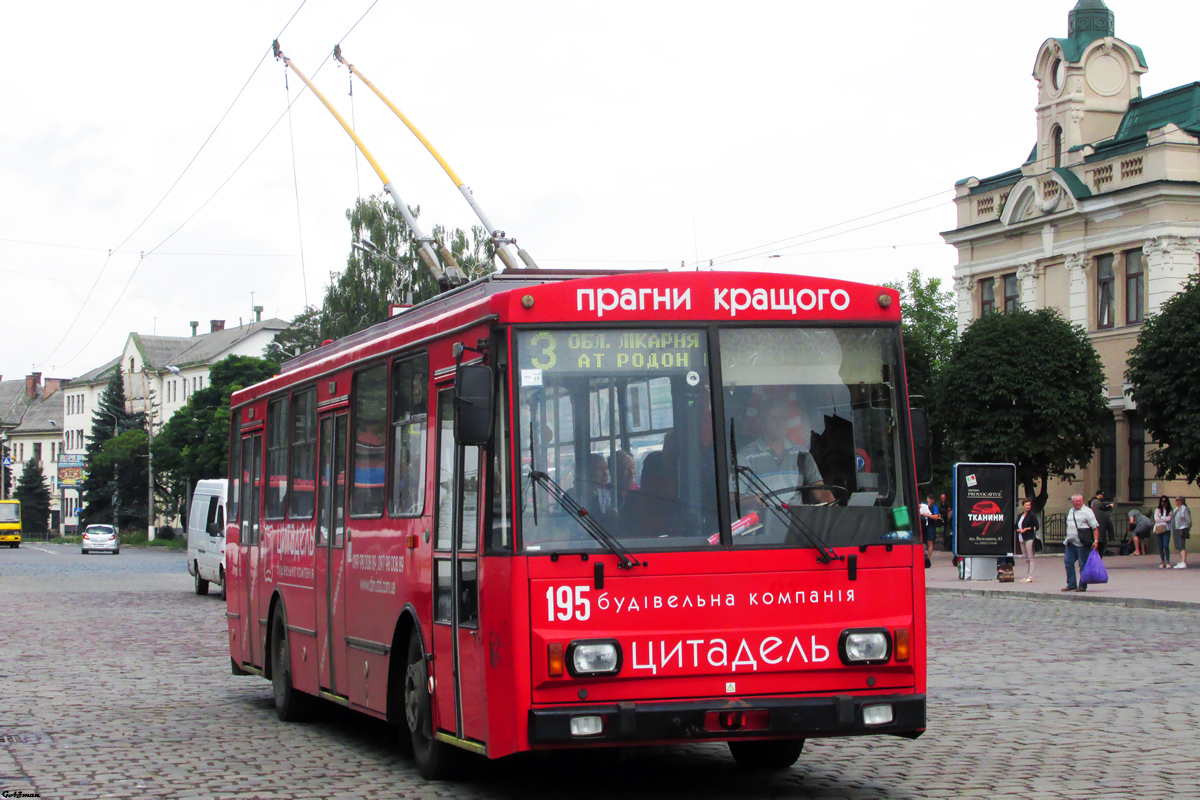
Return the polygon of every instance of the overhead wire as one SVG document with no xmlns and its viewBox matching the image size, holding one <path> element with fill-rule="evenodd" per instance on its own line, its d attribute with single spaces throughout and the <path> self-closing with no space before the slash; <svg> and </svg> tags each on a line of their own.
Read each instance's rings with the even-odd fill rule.
<svg viewBox="0 0 1200 800">
<path fill-rule="evenodd" d="M 96 327 L 96 331 L 101 330 L 117 307 L 147 256 L 153 254 L 199 214 L 226 186 L 261 146 L 290 111 L 291 107 L 305 93 L 306 87 L 298 91 L 296 98 L 289 103 L 287 108 L 274 122 L 249 152 L 227 177 L 199 207 L 155 246 L 141 253 L 138 261 L 117 297 L 113 302 L 101 323 Z M 338 41 L 346 39 L 377 4 L 379 0 L 374 0 L 371 4 L 357 20 Z M 313 79 L 329 61 L 333 50 L 312 74 Z M 86 343 L 76 354 L 66 361 L 64 365 L 73 362 L 87 347 Z M 278 39 L 286 27 L 274 38 Z M 301 6 L 308 0 L 302 0 Z"/>
<path fill-rule="evenodd" d="M 272 50 L 267 48 L 221 117 L 181 172 L 158 201 L 132 231 L 114 249 L 109 249 L 108 254 L 79 308 L 63 335 L 49 354 L 41 362 L 42 367 L 49 362 L 69 336 L 80 319 L 105 271 L 114 251 L 124 246 L 146 223 L 172 193 L 205 149 L 245 91 Z M 293 21 L 308 0 L 301 0 L 300 4 L 288 19 L 281 30 L 280 35 Z"/>
</svg>

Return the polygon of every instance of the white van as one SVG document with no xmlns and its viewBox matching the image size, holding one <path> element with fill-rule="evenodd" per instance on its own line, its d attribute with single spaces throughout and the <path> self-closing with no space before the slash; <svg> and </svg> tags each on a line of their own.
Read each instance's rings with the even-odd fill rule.
<svg viewBox="0 0 1200 800">
<path fill-rule="evenodd" d="M 225 528 L 228 481 L 224 479 L 199 481 L 193 493 L 187 527 L 188 547 L 188 569 L 195 579 L 195 592 L 199 595 L 207 595 L 210 581 L 224 587 L 225 571 Z"/>
</svg>

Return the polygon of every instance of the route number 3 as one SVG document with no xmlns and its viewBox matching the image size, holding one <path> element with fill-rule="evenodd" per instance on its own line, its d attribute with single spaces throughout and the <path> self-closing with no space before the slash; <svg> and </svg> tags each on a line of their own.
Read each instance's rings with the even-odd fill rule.
<svg viewBox="0 0 1200 800">
<path fill-rule="evenodd" d="M 585 585 L 552 587 L 547 589 L 546 596 L 548 608 L 548 618 L 551 622 L 556 618 L 561 621 L 569 621 L 573 619 L 579 621 L 589 620 L 591 607 L 590 601 L 585 595 L 589 587 Z"/>
</svg>

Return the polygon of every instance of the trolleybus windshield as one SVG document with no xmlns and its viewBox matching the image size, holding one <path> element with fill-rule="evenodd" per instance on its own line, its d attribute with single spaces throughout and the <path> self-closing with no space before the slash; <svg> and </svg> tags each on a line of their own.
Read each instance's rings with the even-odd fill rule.
<svg viewBox="0 0 1200 800">
<path fill-rule="evenodd" d="M 814 537 L 827 546 L 879 544 L 895 529 L 891 507 L 905 504 L 895 376 L 899 345 L 891 328 L 724 328 L 717 334 L 724 424 L 714 420 L 714 383 L 707 331 L 693 328 L 556 329 L 516 333 L 514 378 L 518 388 L 517 423 L 521 472 L 521 536 L 526 552 L 595 550 L 603 547 L 538 478 L 544 473 L 606 531 L 628 549 L 711 549 L 731 540 L 734 547 L 814 547 Z M 755 489 L 718 461 L 713 429 L 724 431 L 724 451 L 762 480 Z M 728 496 L 731 530 L 721 531 L 718 496 Z M 774 495 L 763 497 L 763 483 Z"/>
</svg>

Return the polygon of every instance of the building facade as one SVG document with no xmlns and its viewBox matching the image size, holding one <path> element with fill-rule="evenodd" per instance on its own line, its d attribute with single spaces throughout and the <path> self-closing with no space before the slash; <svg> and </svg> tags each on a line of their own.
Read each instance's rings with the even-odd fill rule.
<svg viewBox="0 0 1200 800">
<path fill-rule="evenodd" d="M 1021 308 L 1056 308 L 1087 331 L 1100 356 L 1107 381 L 1105 396 L 1113 414 L 1104 445 L 1074 482 L 1052 482 L 1047 511 L 1063 511 L 1075 492 L 1089 497 L 1099 488 L 1123 508 L 1152 506 L 1161 495 L 1196 494 L 1192 486 L 1159 480 L 1146 459 L 1150 444 L 1124 379 L 1127 357 L 1145 319 L 1200 269 L 1200 82 L 1143 98 L 1140 83 L 1148 65 L 1141 49 L 1116 37 L 1114 13 L 1100 0 L 1080 0 L 1068 16 L 1068 37 L 1047 39 L 1038 50 L 1032 72 L 1037 85 L 1035 146 L 1024 164 L 1010 171 L 983 179 L 969 178 L 956 183 L 957 227 L 942 236 L 959 251 L 954 280 L 960 331 L 982 314 Z"/>
<path fill-rule="evenodd" d="M 57 461 L 64 445 L 61 385 L 63 380 L 48 378 L 43 383 L 42 374 L 34 372 L 20 380 L 4 381 L 0 375 L 0 442 L 5 445 L 12 461 L 11 472 L 11 485 L 5 478 L 2 497 L 10 498 L 26 464 L 32 460 L 40 466 L 44 480 L 51 493 L 51 528 L 59 524 L 60 514 Z"/>
<path fill-rule="evenodd" d="M 192 323 L 193 335 L 188 337 L 145 336 L 131 331 L 120 356 L 105 364 L 65 383 L 62 390 L 61 408 L 64 430 L 62 441 L 64 476 L 83 458 L 101 396 L 118 368 L 123 378 L 128 412 L 147 414 L 152 435 L 161 430 L 163 424 L 186 404 L 193 393 L 208 386 L 211 365 L 231 355 L 260 357 L 275 335 L 289 327 L 285 320 L 269 319 L 226 329 L 223 320 L 211 320 L 209 333 L 197 334 L 197 323 Z M 61 485 L 64 530 L 71 532 L 77 529 L 81 495 L 79 486 Z M 177 520 L 167 517 L 163 520 L 175 524 Z"/>
</svg>

